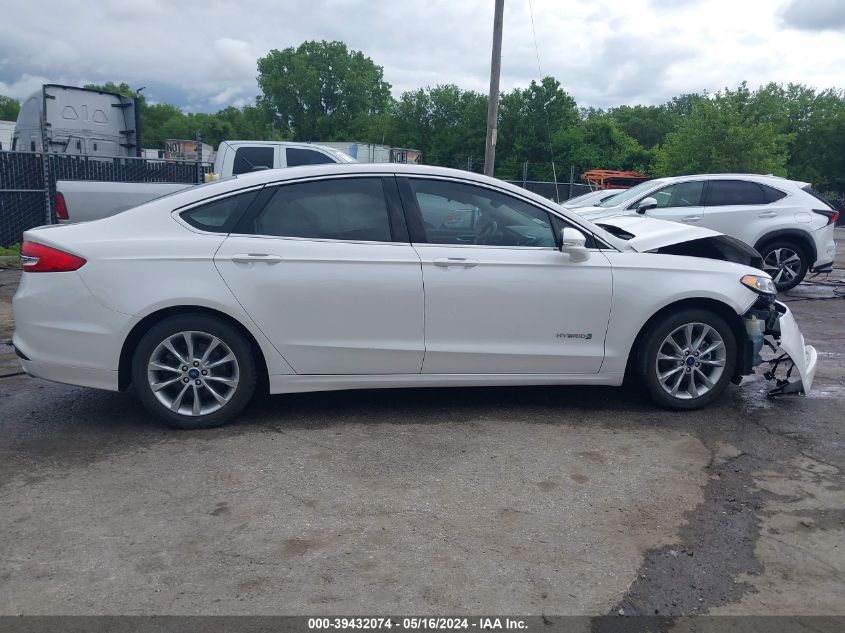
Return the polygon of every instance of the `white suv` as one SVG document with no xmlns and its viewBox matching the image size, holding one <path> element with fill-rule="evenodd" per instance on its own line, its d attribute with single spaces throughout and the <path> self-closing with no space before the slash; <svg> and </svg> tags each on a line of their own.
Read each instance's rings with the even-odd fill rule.
<svg viewBox="0 0 845 633">
<path fill-rule="evenodd" d="M 800 283 L 808 272 L 830 272 L 835 255 L 834 226 L 839 214 L 806 183 L 793 181 L 778 177 L 748 174 L 709 174 L 656 179 L 642 183 L 593 207 L 572 209 L 593 222 L 609 216 L 639 213 L 655 218 L 699 225 L 730 235 L 755 248 L 763 256 L 764 270 L 770 273 L 780 291 L 788 290 Z"/>
</svg>

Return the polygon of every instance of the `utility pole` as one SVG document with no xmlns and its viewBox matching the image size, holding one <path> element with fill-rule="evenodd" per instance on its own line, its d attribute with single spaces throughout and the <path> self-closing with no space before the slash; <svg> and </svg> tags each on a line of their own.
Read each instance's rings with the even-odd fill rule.
<svg viewBox="0 0 845 633">
<path fill-rule="evenodd" d="M 501 55 L 503 20 L 503 12 L 504 0 L 495 0 L 494 22 L 493 29 L 493 40 L 487 122 L 487 128 L 485 152 L 484 175 L 493 176 L 495 161 L 495 149 L 497 137 L 497 128 L 500 72 L 501 68 Z"/>
</svg>

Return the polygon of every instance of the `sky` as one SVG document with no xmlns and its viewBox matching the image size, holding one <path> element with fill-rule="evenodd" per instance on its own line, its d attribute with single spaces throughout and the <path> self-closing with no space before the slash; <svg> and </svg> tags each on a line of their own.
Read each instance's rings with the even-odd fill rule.
<svg viewBox="0 0 845 633">
<path fill-rule="evenodd" d="M 172 103 L 188 111 L 212 112 L 230 105 L 242 106 L 258 95 L 256 59 L 271 50 L 297 46 L 305 40 L 340 40 L 380 64 L 395 96 L 407 90 L 450 83 L 482 92 L 488 90 L 494 0 L 27 0 L 0 0 L 0 94 L 23 99 L 45 83 L 81 84 L 125 81 L 135 88 L 144 86 L 148 101 Z M 580 105 L 603 108 L 624 104 L 660 104 L 679 94 L 733 88 L 744 80 L 753 88 L 771 81 L 802 83 L 819 88 L 845 88 L 845 0 L 505 0 L 501 87 L 506 92 L 547 74 L 555 76 Z"/>
</svg>

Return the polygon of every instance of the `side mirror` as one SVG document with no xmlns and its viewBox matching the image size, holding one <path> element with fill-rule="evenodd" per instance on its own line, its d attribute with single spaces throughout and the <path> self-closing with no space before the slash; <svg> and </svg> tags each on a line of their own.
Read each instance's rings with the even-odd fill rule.
<svg viewBox="0 0 845 633">
<path fill-rule="evenodd" d="M 582 262 L 589 259 L 589 252 L 585 246 L 586 242 L 586 236 L 578 229 L 568 227 L 561 230 L 561 242 L 560 251 L 569 255 L 571 262 Z"/>
<path fill-rule="evenodd" d="M 648 210 L 656 208 L 658 203 L 656 199 L 652 197 L 646 197 L 640 201 L 636 209 L 637 213 L 641 214 L 645 214 Z"/>
</svg>

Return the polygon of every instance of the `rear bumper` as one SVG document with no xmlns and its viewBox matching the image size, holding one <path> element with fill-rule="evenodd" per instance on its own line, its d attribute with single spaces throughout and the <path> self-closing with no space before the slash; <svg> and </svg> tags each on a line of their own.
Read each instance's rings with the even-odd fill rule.
<svg viewBox="0 0 845 633">
<path fill-rule="evenodd" d="M 831 267 L 835 259 L 837 249 L 834 234 L 834 225 L 830 224 L 815 231 L 812 235 L 815 243 L 816 255 L 816 260 L 811 267 L 812 272 L 828 272 L 825 267 Z"/>
<path fill-rule="evenodd" d="M 833 267 L 833 261 L 831 261 L 822 264 L 818 264 L 811 268 L 811 272 L 818 273 L 828 273 L 832 271 Z"/>
<path fill-rule="evenodd" d="M 21 358 L 20 362 L 24 371 L 30 376 L 61 383 L 114 391 L 118 391 L 118 372 L 106 370 L 71 366 L 41 361 L 25 360 Z"/>
<path fill-rule="evenodd" d="M 24 273 L 13 303 L 16 326 L 12 341 L 24 371 L 30 375 L 57 382 L 117 391 L 120 350 L 126 333 L 134 322 L 134 317 L 105 308 L 92 294 L 76 272 L 62 273 Z"/>
</svg>

